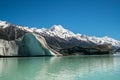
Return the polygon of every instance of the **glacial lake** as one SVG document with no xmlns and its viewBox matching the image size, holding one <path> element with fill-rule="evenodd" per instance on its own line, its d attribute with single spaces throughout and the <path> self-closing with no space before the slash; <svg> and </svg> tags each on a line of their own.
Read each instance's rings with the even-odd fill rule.
<svg viewBox="0 0 120 80">
<path fill-rule="evenodd" d="M 0 58 L 0 80 L 120 80 L 120 57 L 118 56 L 72 56 L 68 57 L 32 57 L 14 58 Z"/>
</svg>

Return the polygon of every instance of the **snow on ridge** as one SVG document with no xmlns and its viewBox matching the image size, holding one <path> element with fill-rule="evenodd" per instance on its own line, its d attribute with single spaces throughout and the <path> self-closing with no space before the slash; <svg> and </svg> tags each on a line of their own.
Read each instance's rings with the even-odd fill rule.
<svg viewBox="0 0 120 80">
<path fill-rule="evenodd" d="M 0 28 L 4 28 L 9 27 L 10 23 L 8 23 L 5 21 L 0 21 Z"/>
<path fill-rule="evenodd" d="M 114 39 L 106 36 L 105 37 L 101 37 L 89 36 L 81 34 L 77 33 L 79 34 L 75 34 L 67 29 L 66 30 L 63 26 L 59 25 L 55 25 L 53 26 L 49 29 L 39 29 L 41 30 L 40 33 L 42 33 L 46 34 L 50 36 L 56 36 L 66 40 L 68 40 L 72 38 L 75 38 L 79 40 L 86 41 L 86 42 L 90 41 L 96 44 L 100 44 L 98 45 L 103 44 L 112 44 L 114 46 L 120 46 L 120 41 Z"/>
<path fill-rule="evenodd" d="M 72 37 L 76 36 L 74 33 L 64 28 L 62 27 L 64 26 L 58 25 L 53 25 L 49 30 L 50 32 L 54 34 L 54 35 L 64 39 L 69 39 L 67 38 Z"/>
<path fill-rule="evenodd" d="M 64 29 L 62 25 L 54 25 L 48 30 L 55 31 L 62 31 L 60 30 L 65 31 L 67 30 L 65 29 Z"/>
</svg>

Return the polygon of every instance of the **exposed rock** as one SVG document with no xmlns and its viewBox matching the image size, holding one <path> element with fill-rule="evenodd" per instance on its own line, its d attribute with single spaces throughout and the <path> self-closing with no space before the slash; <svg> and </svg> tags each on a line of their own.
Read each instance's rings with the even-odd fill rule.
<svg viewBox="0 0 120 80">
<path fill-rule="evenodd" d="M 80 54 L 85 55 L 96 55 L 94 54 L 98 55 L 107 54 L 111 54 L 112 52 L 112 46 L 109 44 L 105 44 L 107 45 L 99 45 L 91 47 L 86 47 L 88 48 L 77 46 L 70 48 L 65 49 L 61 49 L 59 52 L 64 55 L 82 55 Z"/>
<path fill-rule="evenodd" d="M 3 26 L 0 26 L 0 39 L 8 40 L 9 41 L 17 39 L 21 37 L 26 33 L 29 31 L 22 30 L 22 29 L 15 26 L 11 24 L 10 23 L 7 27 L 3 28 Z"/>
<path fill-rule="evenodd" d="M 43 36 L 50 47 L 57 51 L 61 50 L 62 49 L 76 46 L 87 47 L 95 46 L 97 44 L 95 44 L 91 42 L 87 42 L 78 40 L 74 38 L 69 40 L 68 42 L 67 40 L 57 37 L 58 36 L 54 37 L 47 35 L 41 34 L 39 34 Z"/>
<path fill-rule="evenodd" d="M 119 48 L 114 52 L 120 52 L 120 48 Z"/>
</svg>

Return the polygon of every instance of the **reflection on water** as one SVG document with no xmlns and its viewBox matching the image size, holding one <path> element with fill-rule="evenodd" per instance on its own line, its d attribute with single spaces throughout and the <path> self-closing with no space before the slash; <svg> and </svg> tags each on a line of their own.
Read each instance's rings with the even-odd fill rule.
<svg viewBox="0 0 120 80">
<path fill-rule="evenodd" d="M 120 62 L 120 57 L 106 56 L 79 56 L 79 57 L 74 56 L 72 57 L 48 57 L 30 58 L 0 58 L 0 80 L 102 80 L 118 80 L 120 79 L 119 74 L 120 76 L 120 67 L 119 60 Z"/>
</svg>

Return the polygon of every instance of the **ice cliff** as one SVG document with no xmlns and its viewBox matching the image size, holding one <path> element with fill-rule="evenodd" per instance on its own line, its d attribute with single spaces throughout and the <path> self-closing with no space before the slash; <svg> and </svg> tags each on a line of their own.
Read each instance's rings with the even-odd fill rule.
<svg viewBox="0 0 120 80">
<path fill-rule="evenodd" d="M 0 56 L 18 56 L 18 52 L 19 46 L 17 45 L 15 41 L 9 41 L 1 39 L 0 40 Z"/>
<path fill-rule="evenodd" d="M 45 46 L 45 41 L 43 37 L 39 36 L 41 37 L 39 37 L 34 34 L 34 35 L 31 33 L 26 33 L 23 38 L 19 47 L 19 55 L 22 56 L 33 56 L 46 55 L 55 55 L 49 48 L 48 50 L 49 46 L 48 48 L 47 43 Z"/>
<path fill-rule="evenodd" d="M 2 39 L 0 39 L 0 56 L 40 56 L 45 55 L 50 56 L 54 55 L 54 56 L 58 55 L 58 53 L 50 49 L 49 47 L 42 36 L 39 36 L 35 34 L 31 33 L 26 33 L 23 37 L 15 40 L 9 41 Z"/>
</svg>

